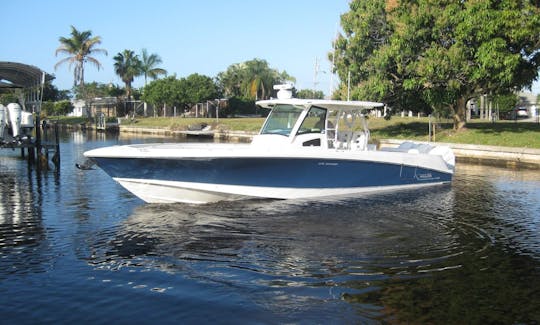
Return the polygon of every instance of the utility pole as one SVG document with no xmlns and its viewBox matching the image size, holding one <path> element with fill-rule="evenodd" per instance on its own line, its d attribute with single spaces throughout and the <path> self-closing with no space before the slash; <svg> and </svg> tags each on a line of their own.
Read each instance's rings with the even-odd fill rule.
<svg viewBox="0 0 540 325">
<path fill-rule="evenodd" d="M 315 93 L 319 82 L 318 81 L 318 75 L 320 68 L 319 62 L 318 61 L 318 57 L 315 58 L 314 75 L 313 88 L 312 93 L 312 97 L 315 98 Z"/>
</svg>

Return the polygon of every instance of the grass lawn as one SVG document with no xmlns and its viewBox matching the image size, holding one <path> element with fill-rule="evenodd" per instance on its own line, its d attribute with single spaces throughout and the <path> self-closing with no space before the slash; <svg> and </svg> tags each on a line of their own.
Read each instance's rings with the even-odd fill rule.
<svg viewBox="0 0 540 325">
<path fill-rule="evenodd" d="M 141 118 L 137 117 L 134 121 L 126 120 L 122 120 L 121 125 L 125 125 L 133 127 L 156 128 L 167 128 L 171 130 L 187 130 L 190 126 L 194 126 L 203 124 L 212 125 L 214 129 L 231 130 L 237 130 L 254 132 L 258 131 L 264 122 L 264 118 L 220 118 L 218 123 L 215 118 L 194 118 L 172 117 L 155 117 Z"/>
<path fill-rule="evenodd" d="M 441 142 L 471 144 L 501 146 L 535 148 L 540 149 L 540 124 L 530 122 L 498 121 L 495 123 L 477 120 L 473 120 L 466 124 L 465 128 L 456 132 L 452 129 L 452 122 L 444 120 L 442 121 L 437 121 L 435 128 L 435 141 Z M 393 117 L 389 122 L 382 119 L 370 119 L 369 124 L 373 138 L 378 139 L 409 139 L 423 141 L 428 141 L 429 123 L 428 118 L 407 118 Z"/>
<path fill-rule="evenodd" d="M 457 132 L 453 131 L 451 120 L 438 120 L 436 126 L 435 141 L 440 142 L 501 146 L 535 148 L 540 149 L 540 124 L 531 122 L 499 121 L 495 123 L 477 120 L 473 120 L 467 124 L 465 128 Z M 121 124 L 135 127 L 154 128 L 167 128 L 171 130 L 186 130 L 191 125 L 199 125 L 203 123 L 210 125 L 215 129 L 257 132 L 264 122 L 264 118 L 220 118 L 218 124 L 214 118 L 151 117 L 145 118 L 137 117 L 134 121 L 122 120 Z M 406 139 L 422 141 L 428 141 L 429 118 L 403 117 L 393 117 L 387 121 L 381 118 L 369 118 L 368 123 L 373 139 Z M 71 123 L 78 124 L 83 122 L 77 119 L 72 120 L 61 118 L 58 122 L 67 124 Z"/>
</svg>

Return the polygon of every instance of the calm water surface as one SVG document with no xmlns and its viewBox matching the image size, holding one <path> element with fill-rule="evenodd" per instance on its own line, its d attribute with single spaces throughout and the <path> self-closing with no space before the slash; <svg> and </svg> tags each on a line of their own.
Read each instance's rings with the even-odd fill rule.
<svg viewBox="0 0 540 325">
<path fill-rule="evenodd" d="M 73 165 L 84 161 L 82 153 L 88 149 L 120 143 L 164 141 L 160 139 L 129 138 L 90 133 L 70 133 L 63 136 L 60 174 L 36 171 L 19 158 L 19 151 L 0 150 L 0 312 L 2 324 L 69 323 L 115 324 L 242 323 L 430 323 L 539 323 L 540 319 L 540 172 L 507 170 L 483 166 L 459 165 L 453 185 L 401 193 L 329 199 L 317 201 L 285 200 L 258 200 L 221 203 L 198 206 L 180 204 L 162 205 L 146 204 L 123 189 L 99 169 L 86 171 L 77 170 Z"/>
</svg>

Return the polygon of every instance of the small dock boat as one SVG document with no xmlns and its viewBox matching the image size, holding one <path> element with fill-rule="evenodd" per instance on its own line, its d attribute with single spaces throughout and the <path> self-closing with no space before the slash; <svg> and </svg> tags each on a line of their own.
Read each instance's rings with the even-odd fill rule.
<svg viewBox="0 0 540 325">
<path fill-rule="evenodd" d="M 4 133 L 7 123 L 7 118 L 6 107 L 0 103 L 0 140 L 1 142 L 4 138 Z"/>
<path fill-rule="evenodd" d="M 258 135 L 248 144 L 199 143 L 139 144 L 99 148 L 83 153 L 129 191 L 148 203 L 201 203 L 252 198 L 295 199 L 406 189 L 450 183 L 454 172 L 455 158 L 450 148 L 423 143 L 407 142 L 397 148 L 379 149 L 369 142 L 370 136 L 365 116 L 369 110 L 384 106 L 380 103 L 359 101 L 314 100 L 290 98 L 290 91 L 284 86 L 278 93 L 278 99 L 258 101 L 257 105 L 271 110 Z"/>
<path fill-rule="evenodd" d="M 11 103 L 7 105 L 7 109 L 9 120 L 9 124 L 11 128 L 13 138 L 16 138 L 20 136 L 21 128 L 21 124 L 22 110 L 20 105 L 16 103 Z"/>
</svg>

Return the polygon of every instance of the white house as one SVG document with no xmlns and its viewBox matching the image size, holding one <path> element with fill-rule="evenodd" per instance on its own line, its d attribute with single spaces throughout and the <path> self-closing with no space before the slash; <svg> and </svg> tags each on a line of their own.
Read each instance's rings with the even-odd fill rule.
<svg viewBox="0 0 540 325">
<path fill-rule="evenodd" d="M 85 100 L 77 99 L 76 100 L 72 100 L 73 110 L 72 112 L 67 115 L 69 116 L 80 117 L 84 116 L 88 116 L 88 111 Z"/>
</svg>

